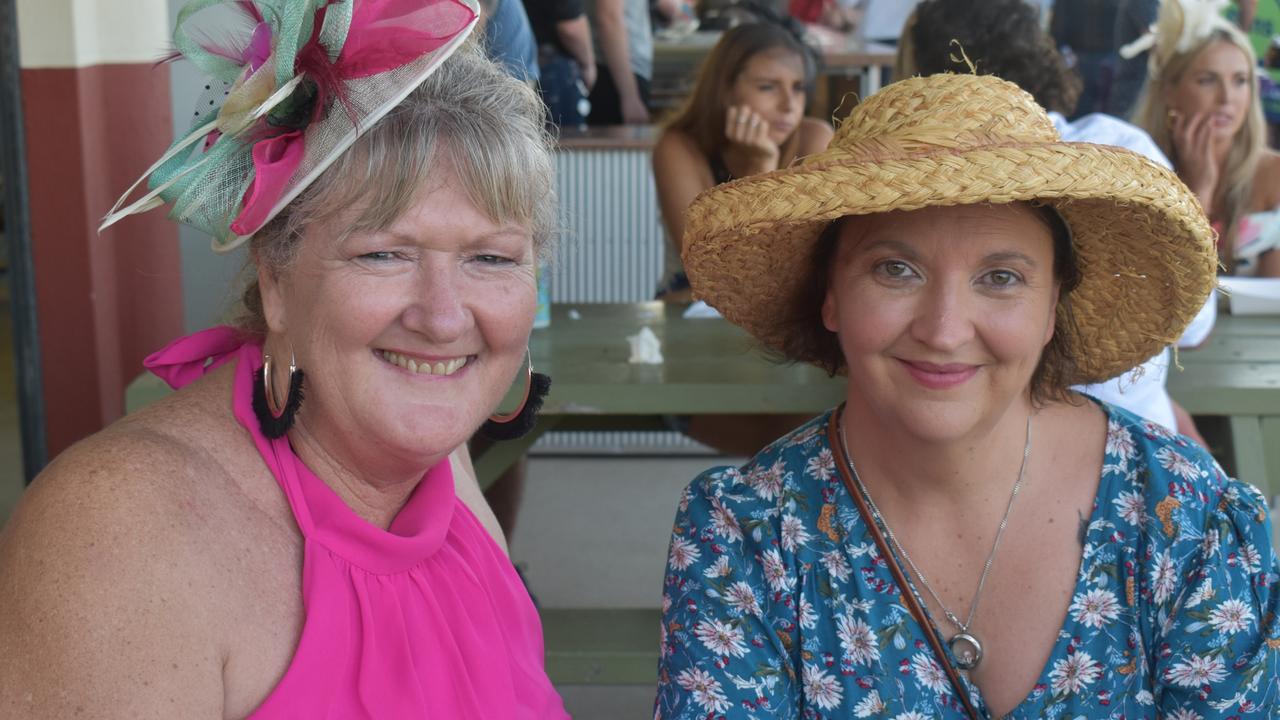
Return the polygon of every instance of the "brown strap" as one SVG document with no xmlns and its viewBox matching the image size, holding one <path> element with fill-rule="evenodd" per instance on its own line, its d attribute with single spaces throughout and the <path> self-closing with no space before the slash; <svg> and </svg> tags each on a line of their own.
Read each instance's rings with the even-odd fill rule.
<svg viewBox="0 0 1280 720">
<path fill-rule="evenodd" d="M 839 418 L 844 409 L 843 404 L 833 412 L 827 428 L 828 441 L 835 459 L 835 463 L 847 492 L 853 499 L 861 517 L 871 533 L 880 555 L 884 560 L 901 592 L 901 598 L 913 617 L 922 628 L 931 647 L 947 675 L 970 720 L 981 720 L 981 716 L 975 710 L 957 671 L 943 647 L 942 638 L 918 600 L 871 511 L 849 472 L 849 463 L 839 436 Z"/>
</svg>

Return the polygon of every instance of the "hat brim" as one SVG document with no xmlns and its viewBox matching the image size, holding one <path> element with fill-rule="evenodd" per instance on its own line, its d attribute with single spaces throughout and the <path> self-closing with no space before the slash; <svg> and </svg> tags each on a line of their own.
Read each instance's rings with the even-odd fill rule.
<svg viewBox="0 0 1280 720">
<path fill-rule="evenodd" d="M 1078 376 L 1065 378 L 1069 384 L 1102 382 L 1136 366 L 1174 342 L 1203 305 L 1214 286 L 1217 261 L 1214 233 L 1193 195 L 1173 173 L 1128 150 L 1101 145 L 1059 142 L 993 145 L 963 151 L 940 148 L 901 157 L 817 161 L 716 186 L 700 194 L 688 210 L 683 259 L 694 294 L 774 350 L 783 351 L 790 306 L 803 285 L 813 280 L 813 255 L 818 237 L 830 222 L 841 217 L 983 203 L 1001 204 L 1038 200 L 1055 207 L 1070 228 L 1082 278 L 1069 300 L 1075 322 L 1068 328 L 1060 306 L 1057 332 L 1072 332 Z"/>
</svg>

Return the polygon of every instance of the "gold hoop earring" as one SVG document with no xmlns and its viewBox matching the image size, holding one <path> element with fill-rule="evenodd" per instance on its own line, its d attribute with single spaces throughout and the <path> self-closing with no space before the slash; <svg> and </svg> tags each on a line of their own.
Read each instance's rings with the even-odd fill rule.
<svg viewBox="0 0 1280 720">
<path fill-rule="evenodd" d="M 263 435 L 271 439 L 283 437 L 292 426 L 302 403 L 304 372 L 297 367 L 295 354 L 291 346 L 291 357 L 289 371 L 289 386 L 283 405 L 278 399 L 273 380 L 273 357 L 268 353 L 263 352 L 263 366 L 254 383 L 253 408 Z"/>
<path fill-rule="evenodd" d="M 495 413 L 480 427 L 479 432 L 486 437 L 498 441 L 516 439 L 529 433 L 536 423 L 537 415 L 551 386 L 551 378 L 545 374 L 534 372 L 531 355 L 526 349 L 527 364 L 526 379 L 522 398 L 516 409 L 509 413 Z"/>
</svg>

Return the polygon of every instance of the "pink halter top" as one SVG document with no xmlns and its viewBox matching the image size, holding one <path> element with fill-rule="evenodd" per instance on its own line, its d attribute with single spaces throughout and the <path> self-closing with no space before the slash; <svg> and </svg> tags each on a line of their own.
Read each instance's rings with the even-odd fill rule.
<svg viewBox="0 0 1280 720">
<path fill-rule="evenodd" d="M 429 469 L 387 531 L 370 524 L 357 515 L 295 456 L 286 437 L 272 441 L 261 434 L 251 406 L 254 373 L 261 368 L 261 348 L 229 327 L 217 327 L 178 340 L 147 358 L 145 365 L 176 390 L 226 362 L 237 361 L 232 402 L 236 418 L 251 433 L 257 449 L 286 496 L 306 545 L 301 576 L 305 623 L 295 654 L 283 678 L 251 718 L 342 718 L 567 718 L 563 704 L 544 672 L 541 624 L 528 594 L 506 556 L 455 492 L 448 459 Z"/>
</svg>

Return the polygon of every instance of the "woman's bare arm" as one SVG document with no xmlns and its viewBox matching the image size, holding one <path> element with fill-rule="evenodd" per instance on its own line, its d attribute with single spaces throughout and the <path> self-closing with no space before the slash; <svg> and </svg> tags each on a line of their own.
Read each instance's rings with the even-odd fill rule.
<svg viewBox="0 0 1280 720">
<path fill-rule="evenodd" d="M 708 160 L 700 151 L 688 135 L 678 130 L 667 130 L 661 136 L 653 151 L 653 171 L 662 219 L 668 234 L 677 250 L 682 250 L 686 211 L 698 194 L 714 185 Z"/>
</svg>

